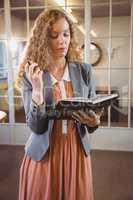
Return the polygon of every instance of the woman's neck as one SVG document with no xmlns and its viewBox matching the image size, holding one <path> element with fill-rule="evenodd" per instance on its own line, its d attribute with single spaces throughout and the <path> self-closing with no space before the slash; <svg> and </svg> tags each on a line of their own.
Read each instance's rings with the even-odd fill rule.
<svg viewBox="0 0 133 200">
<path fill-rule="evenodd" d="M 63 59 L 53 60 L 51 59 L 48 65 L 48 69 L 53 76 L 58 80 L 61 80 L 62 76 L 63 76 L 66 65 L 66 60 L 64 57 Z"/>
<path fill-rule="evenodd" d="M 50 70 L 51 71 L 57 70 L 64 69 L 66 64 L 66 59 L 65 58 L 62 58 L 58 59 L 50 59 L 50 61 L 48 65 L 48 67 Z"/>
</svg>

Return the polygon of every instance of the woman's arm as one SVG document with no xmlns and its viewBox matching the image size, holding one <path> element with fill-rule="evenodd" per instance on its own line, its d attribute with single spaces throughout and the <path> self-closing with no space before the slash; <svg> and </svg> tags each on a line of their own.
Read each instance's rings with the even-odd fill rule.
<svg viewBox="0 0 133 200">
<path fill-rule="evenodd" d="M 88 77 L 88 81 L 89 91 L 88 98 L 96 96 L 96 80 L 94 74 L 94 72 L 92 70 L 92 66 L 88 64 L 86 64 L 86 67 L 89 69 L 87 73 L 88 74 L 87 79 Z M 94 127 L 88 126 L 90 125 L 85 125 L 89 133 L 92 133 L 98 128 L 99 124 L 95 125 Z"/>
<path fill-rule="evenodd" d="M 92 111 L 88 112 L 88 114 L 82 111 L 78 111 L 73 113 L 73 118 L 76 119 L 76 120 L 80 127 L 82 133 L 85 133 L 86 127 L 89 133 L 93 133 L 98 127 L 100 122 L 100 117 L 96 115 L 96 113 Z M 82 77 L 85 83 L 88 88 L 88 98 L 96 96 L 95 87 L 96 89 L 95 79 L 94 75 L 92 71 L 91 65 L 84 63 L 85 64 L 81 64 L 81 71 Z"/>
<path fill-rule="evenodd" d="M 48 120 L 46 116 L 46 114 L 45 103 L 41 104 L 42 105 L 37 105 L 32 99 L 32 86 L 28 79 L 27 80 L 26 73 L 24 73 L 24 76 L 22 82 L 22 95 L 24 106 L 25 113 L 26 117 L 26 122 L 27 124 L 34 133 L 38 134 L 42 134 L 47 130 L 48 126 Z"/>
</svg>

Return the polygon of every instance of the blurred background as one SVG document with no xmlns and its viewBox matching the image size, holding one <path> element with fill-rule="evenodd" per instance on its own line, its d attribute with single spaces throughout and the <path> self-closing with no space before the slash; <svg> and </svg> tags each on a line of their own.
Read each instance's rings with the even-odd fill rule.
<svg viewBox="0 0 133 200">
<path fill-rule="evenodd" d="M 125 173 L 126 167 L 125 163 L 122 159 L 123 154 L 118 154 L 124 152 L 124 158 L 132 160 L 129 154 L 125 154 L 125 152 L 133 152 L 133 0 L 0 0 L 0 146 L 5 152 L 7 148 L 3 145 L 10 145 L 19 150 L 14 150 L 14 153 L 21 151 L 19 155 L 23 153 L 19 148 L 23 147 L 29 136 L 30 132 L 25 123 L 25 117 L 21 93 L 14 87 L 15 76 L 21 55 L 35 20 L 42 11 L 48 8 L 59 8 L 66 11 L 66 12 L 74 23 L 78 43 L 81 54 L 82 61 L 91 63 L 96 77 L 96 92 L 99 94 L 113 93 L 117 92 L 120 98 L 116 100 L 113 105 L 107 109 L 102 119 L 100 128 L 90 137 L 90 142 L 93 150 L 99 153 L 94 153 L 94 166 L 95 172 L 97 172 L 97 168 L 101 158 L 103 158 L 103 163 L 112 163 L 119 160 L 119 164 L 114 166 L 119 172 L 119 166 L 123 163 Z M 104 198 L 110 200 L 129 200 L 133 199 L 133 196 L 125 192 L 125 196 L 121 197 L 117 196 L 107 198 L 107 196 L 99 196 L 98 200 L 104 200 Z M 128 168 L 133 167 L 133 163 L 131 163 L 127 160 Z M 127 179 L 126 185 L 122 187 L 126 187 L 130 189 L 130 184 Z M 106 181 L 101 185 L 105 188 Z M 112 162 L 107 159 L 111 156 Z M 112 180 L 112 186 L 116 180 Z M 116 187 L 119 192 L 120 192 L 120 188 Z M 112 151 L 117 153 L 112 155 Z M 94 172 L 94 176 L 99 175 Z M 104 153 L 99 154 L 100 150 Z M 120 180 L 124 181 L 121 176 Z M 4 199 L 3 195 L 0 199 Z M 102 164 L 100 169 L 102 169 Z M 99 192 L 101 191 L 99 187 Z"/>
<path fill-rule="evenodd" d="M 109 110 L 103 120 L 102 126 L 117 127 L 133 127 L 133 87 L 133 74 L 132 51 L 133 40 L 132 39 L 132 4 L 130 0 L 91 0 L 84 1 L 82 0 L 26 0 L 21 1 L 13 0 L 1 0 L 0 3 L 0 110 L 5 112 L 4 119 L 0 122 L 7 123 L 25 123 L 25 119 L 22 100 L 20 92 L 14 88 L 14 82 L 16 70 L 25 45 L 36 17 L 46 8 L 57 7 L 65 10 L 75 25 L 75 29 L 77 37 L 77 41 L 81 50 L 81 54 L 83 62 L 92 63 L 97 82 L 97 93 L 109 93 L 118 92 L 120 97 L 111 110 Z"/>
</svg>

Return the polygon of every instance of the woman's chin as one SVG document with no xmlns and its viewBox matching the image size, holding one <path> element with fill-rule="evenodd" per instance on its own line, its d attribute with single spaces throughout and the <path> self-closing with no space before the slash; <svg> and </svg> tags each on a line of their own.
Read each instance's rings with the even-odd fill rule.
<svg viewBox="0 0 133 200">
<path fill-rule="evenodd" d="M 61 58 L 65 57 L 66 55 L 66 53 L 59 53 L 61 54 L 56 54 L 56 57 Z"/>
</svg>

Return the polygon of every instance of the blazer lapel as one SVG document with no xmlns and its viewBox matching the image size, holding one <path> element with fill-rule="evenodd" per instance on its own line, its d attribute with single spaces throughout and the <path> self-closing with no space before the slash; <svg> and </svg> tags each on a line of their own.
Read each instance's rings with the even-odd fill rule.
<svg viewBox="0 0 133 200">
<path fill-rule="evenodd" d="M 80 66 L 78 66 L 74 63 L 69 63 L 68 66 L 70 78 L 72 82 L 72 85 L 75 98 L 76 97 L 81 97 L 83 92 L 82 89 L 81 83 L 82 83 L 81 77 Z"/>
<path fill-rule="evenodd" d="M 79 64 L 73 63 L 68 63 L 68 67 L 70 78 L 72 82 L 73 92 L 75 97 L 79 97 L 84 96 L 83 91 L 83 85 L 84 85 L 81 74 L 80 66 L 77 65 Z M 49 73 L 47 69 L 45 69 L 43 74 L 44 88 L 44 97 L 46 104 L 49 107 L 50 106 L 54 107 L 55 103 L 53 95 L 52 85 L 52 81 Z"/>
<path fill-rule="evenodd" d="M 54 101 L 52 87 L 52 83 L 50 75 L 47 69 L 45 69 L 43 74 L 44 88 L 44 97 L 46 104 L 47 107 L 52 106 L 53 108 L 54 105 Z"/>
</svg>

